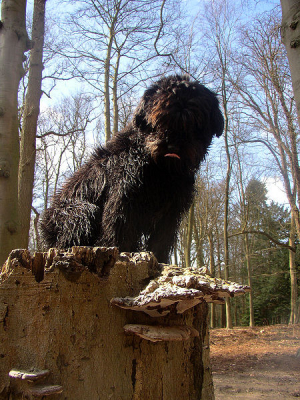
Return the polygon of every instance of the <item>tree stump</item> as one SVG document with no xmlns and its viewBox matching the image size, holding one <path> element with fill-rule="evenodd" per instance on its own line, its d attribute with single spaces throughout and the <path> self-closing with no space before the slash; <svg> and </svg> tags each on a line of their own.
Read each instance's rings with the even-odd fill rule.
<svg viewBox="0 0 300 400">
<path fill-rule="evenodd" d="M 158 264 L 154 256 L 149 253 L 127 254 L 118 252 L 116 248 L 99 248 L 75 247 L 64 252 L 51 248 L 48 253 L 35 253 L 32 257 L 27 250 L 14 250 L 2 269 L 0 288 L 0 399 L 34 399 L 43 397 L 76 400 L 112 399 L 117 400 L 149 400 L 158 399 L 171 400 L 194 399 L 209 400 L 214 399 L 212 379 L 210 367 L 207 317 L 208 313 L 207 298 L 220 301 L 219 292 L 232 294 L 234 289 L 222 288 L 211 277 L 211 285 L 202 282 L 206 290 L 200 290 L 199 285 L 185 277 L 180 280 L 183 275 L 177 267 Z M 179 284 L 178 290 L 169 288 L 166 295 L 158 294 L 162 279 L 166 285 Z M 244 290 L 235 286 L 236 292 Z"/>
</svg>

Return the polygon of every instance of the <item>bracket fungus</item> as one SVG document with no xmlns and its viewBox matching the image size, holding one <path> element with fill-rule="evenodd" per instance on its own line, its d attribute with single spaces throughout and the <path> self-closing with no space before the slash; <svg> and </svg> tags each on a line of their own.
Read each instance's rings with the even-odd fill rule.
<svg viewBox="0 0 300 400">
<path fill-rule="evenodd" d="M 226 297 L 232 297 L 244 294 L 250 291 L 250 287 L 210 276 L 206 267 L 198 268 L 183 268 L 173 265 L 159 264 L 162 268 L 160 276 L 150 281 L 146 288 L 141 291 L 138 296 L 132 297 L 120 297 L 111 299 L 112 304 L 124 309 L 129 309 L 137 311 L 142 311 L 153 317 L 166 316 L 174 307 L 177 313 L 182 313 L 200 303 L 204 301 L 220 304 L 224 303 Z"/>
</svg>

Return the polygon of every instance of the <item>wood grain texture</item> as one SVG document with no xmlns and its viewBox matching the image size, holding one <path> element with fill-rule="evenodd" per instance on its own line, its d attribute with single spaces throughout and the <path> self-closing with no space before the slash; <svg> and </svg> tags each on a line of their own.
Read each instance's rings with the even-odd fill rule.
<svg viewBox="0 0 300 400">
<path fill-rule="evenodd" d="M 47 253 L 39 253 L 38 258 L 43 260 L 44 272 L 43 279 L 37 282 L 34 273 L 41 279 L 41 270 L 34 261 L 35 256 L 24 250 L 15 251 L 4 266 L 0 286 L 0 399 L 21 399 L 25 392 L 29 399 L 34 398 L 35 384 L 8 377 L 11 370 L 34 371 L 50 370 L 50 374 L 43 381 L 44 385 L 62 386 L 63 392 L 52 396 L 56 399 L 83 400 L 87 399 L 142 400 L 162 399 L 167 400 L 195 399 L 214 400 L 209 357 L 207 318 L 208 309 L 206 301 L 179 315 L 173 308 L 166 317 L 153 318 L 141 312 L 121 309 L 110 304 L 113 298 L 135 297 L 146 287 L 149 282 L 161 274 L 162 268 L 150 253 L 124 254 L 119 255 L 117 249 L 90 248 L 82 247 L 63 252 L 52 249 Z M 187 326 L 200 335 L 191 335 L 191 339 L 180 341 L 162 341 L 155 343 L 136 336 L 128 336 L 123 332 L 126 324 L 170 327 Z M 38 381 L 38 391 L 43 392 Z"/>
</svg>

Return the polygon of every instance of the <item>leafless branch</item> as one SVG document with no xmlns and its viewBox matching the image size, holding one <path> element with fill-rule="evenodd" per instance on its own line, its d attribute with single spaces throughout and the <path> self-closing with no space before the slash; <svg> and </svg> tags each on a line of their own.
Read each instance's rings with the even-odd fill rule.
<svg viewBox="0 0 300 400">
<path fill-rule="evenodd" d="M 244 231 L 237 232 L 230 235 L 228 236 L 230 237 L 234 237 L 239 235 L 250 234 L 257 234 L 262 235 L 266 237 L 270 240 L 275 244 L 281 247 L 287 248 L 292 251 L 295 252 L 296 252 L 296 248 L 287 244 L 283 243 L 278 240 L 274 238 L 269 234 L 263 231 L 257 230 L 242 230 Z"/>
</svg>

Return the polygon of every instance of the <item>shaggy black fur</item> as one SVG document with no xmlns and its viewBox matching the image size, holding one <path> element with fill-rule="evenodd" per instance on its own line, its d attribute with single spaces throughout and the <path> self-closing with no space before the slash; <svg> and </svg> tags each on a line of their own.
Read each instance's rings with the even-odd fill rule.
<svg viewBox="0 0 300 400">
<path fill-rule="evenodd" d="M 53 198 L 51 207 L 43 214 L 41 221 L 41 233 L 47 247 L 67 248 L 76 245 L 103 246 L 117 246 L 121 251 L 134 252 L 144 250 L 153 251 L 160 262 L 167 262 L 171 251 L 182 216 L 189 208 L 193 199 L 195 176 L 200 163 L 204 159 L 214 135 L 221 136 L 224 122 L 216 95 L 211 91 L 196 81 L 192 81 L 186 76 L 171 76 L 163 78 L 146 90 L 136 110 L 132 121 L 104 147 L 100 147 L 95 150 L 88 162 L 66 181 L 62 188 Z"/>
</svg>

